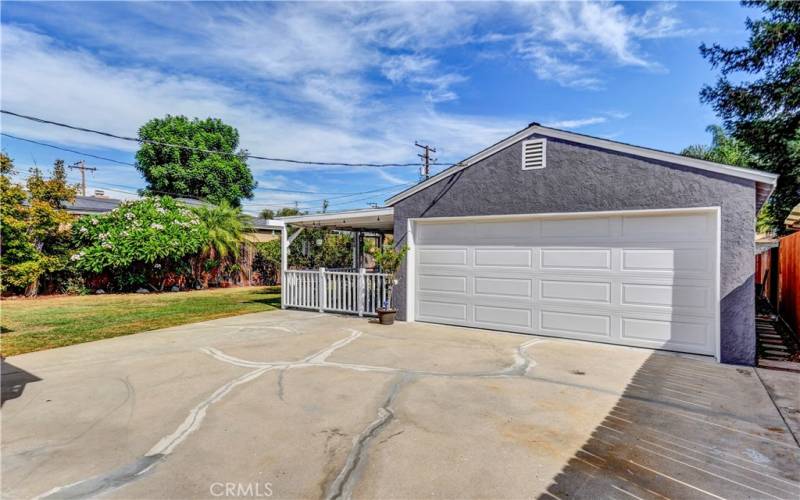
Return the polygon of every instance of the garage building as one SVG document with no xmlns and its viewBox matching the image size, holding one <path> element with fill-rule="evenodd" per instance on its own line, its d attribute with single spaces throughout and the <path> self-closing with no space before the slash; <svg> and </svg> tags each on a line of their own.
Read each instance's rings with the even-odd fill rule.
<svg viewBox="0 0 800 500">
<path fill-rule="evenodd" d="M 729 166 L 546 127 L 535 124 L 387 200 L 393 212 L 395 242 L 408 244 L 410 250 L 394 293 L 399 319 L 492 329 L 711 355 L 725 363 L 754 364 L 756 353 L 754 287 L 754 229 L 756 214 L 773 190 L 777 176 L 765 172 Z"/>
</svg>

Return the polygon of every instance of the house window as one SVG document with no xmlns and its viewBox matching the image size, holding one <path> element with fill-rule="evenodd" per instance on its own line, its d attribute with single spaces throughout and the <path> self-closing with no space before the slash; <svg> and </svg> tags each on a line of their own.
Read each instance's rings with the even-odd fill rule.
<svg viewBox="0 0 800 500">
<path fill-rule="evenodd" d="M 546 139 L 534 139 L 532 140 L 527 140 L 522 142 L 522 170 L 541 169 L 546 167 Z"/>
</svg>

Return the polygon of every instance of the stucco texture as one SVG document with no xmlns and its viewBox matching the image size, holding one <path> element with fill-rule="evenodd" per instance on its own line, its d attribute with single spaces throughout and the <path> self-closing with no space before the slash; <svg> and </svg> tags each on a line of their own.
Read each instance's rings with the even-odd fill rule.
<svg viewBox="0 0 800 500">
<path fill-rule="evenodd" d="M 754 250 L 755 182 L 634 156 L 547 138 L 547 167 L 539 170 L 521 170 L 521 144 L 517 143 L 399 202 L 394 205 L 394 236 L 399 245 L 405 242 L 407 219 L 429 217 L 576 212 L 721 206 L 721 259 L 720 263 L 721 361 L 727 363 L 753 365 L 756 356 L 754 288 Z M 401 280 L 394 293 L 399 319 L 405 319 L 405 265 L 399 272 Z"/>
</svg>

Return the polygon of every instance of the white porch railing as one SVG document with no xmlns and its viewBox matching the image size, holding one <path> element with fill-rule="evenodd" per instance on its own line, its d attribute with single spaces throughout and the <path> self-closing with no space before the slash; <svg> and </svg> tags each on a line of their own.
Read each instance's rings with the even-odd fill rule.
<svg viewBox="0 0 800 500">
<path fill-rule="evenodd" d="M 375 315 L 377 310 L 387 298 L 388 275 L 383 273 L 367 273 L 363 268 L 357 272 L 331 271 L 321 268 L 317 270 L 285 270 L 282 284 L 286 307 L 309 309 L 366 315 Z"/>
</svg>

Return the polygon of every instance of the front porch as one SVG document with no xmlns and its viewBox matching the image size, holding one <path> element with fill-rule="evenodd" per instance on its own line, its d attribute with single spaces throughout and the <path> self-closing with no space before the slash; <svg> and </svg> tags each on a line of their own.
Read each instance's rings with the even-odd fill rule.
<svg viewBox="0 0 800 500">
<path fill-rule="evenodd" d="M 376 309 L 383 306 L 388 298 L 388 275 L 375 268 L 364 251 L 364 241 L 372 238 L 377 246 L 382 247 L 386 237 L 393 232 L 393 208 L 382 208 L 283 217 L 281 276 L 281 308 L 293 308 L 362 315 L 376 315 Z M 322 228 L 351 234 L 353 239 L 351 266 L 347 268 L 327 269 L 323 267 L 312 269 L 289 269 L 290 245 L 304 230 Z"/>
</svg>

